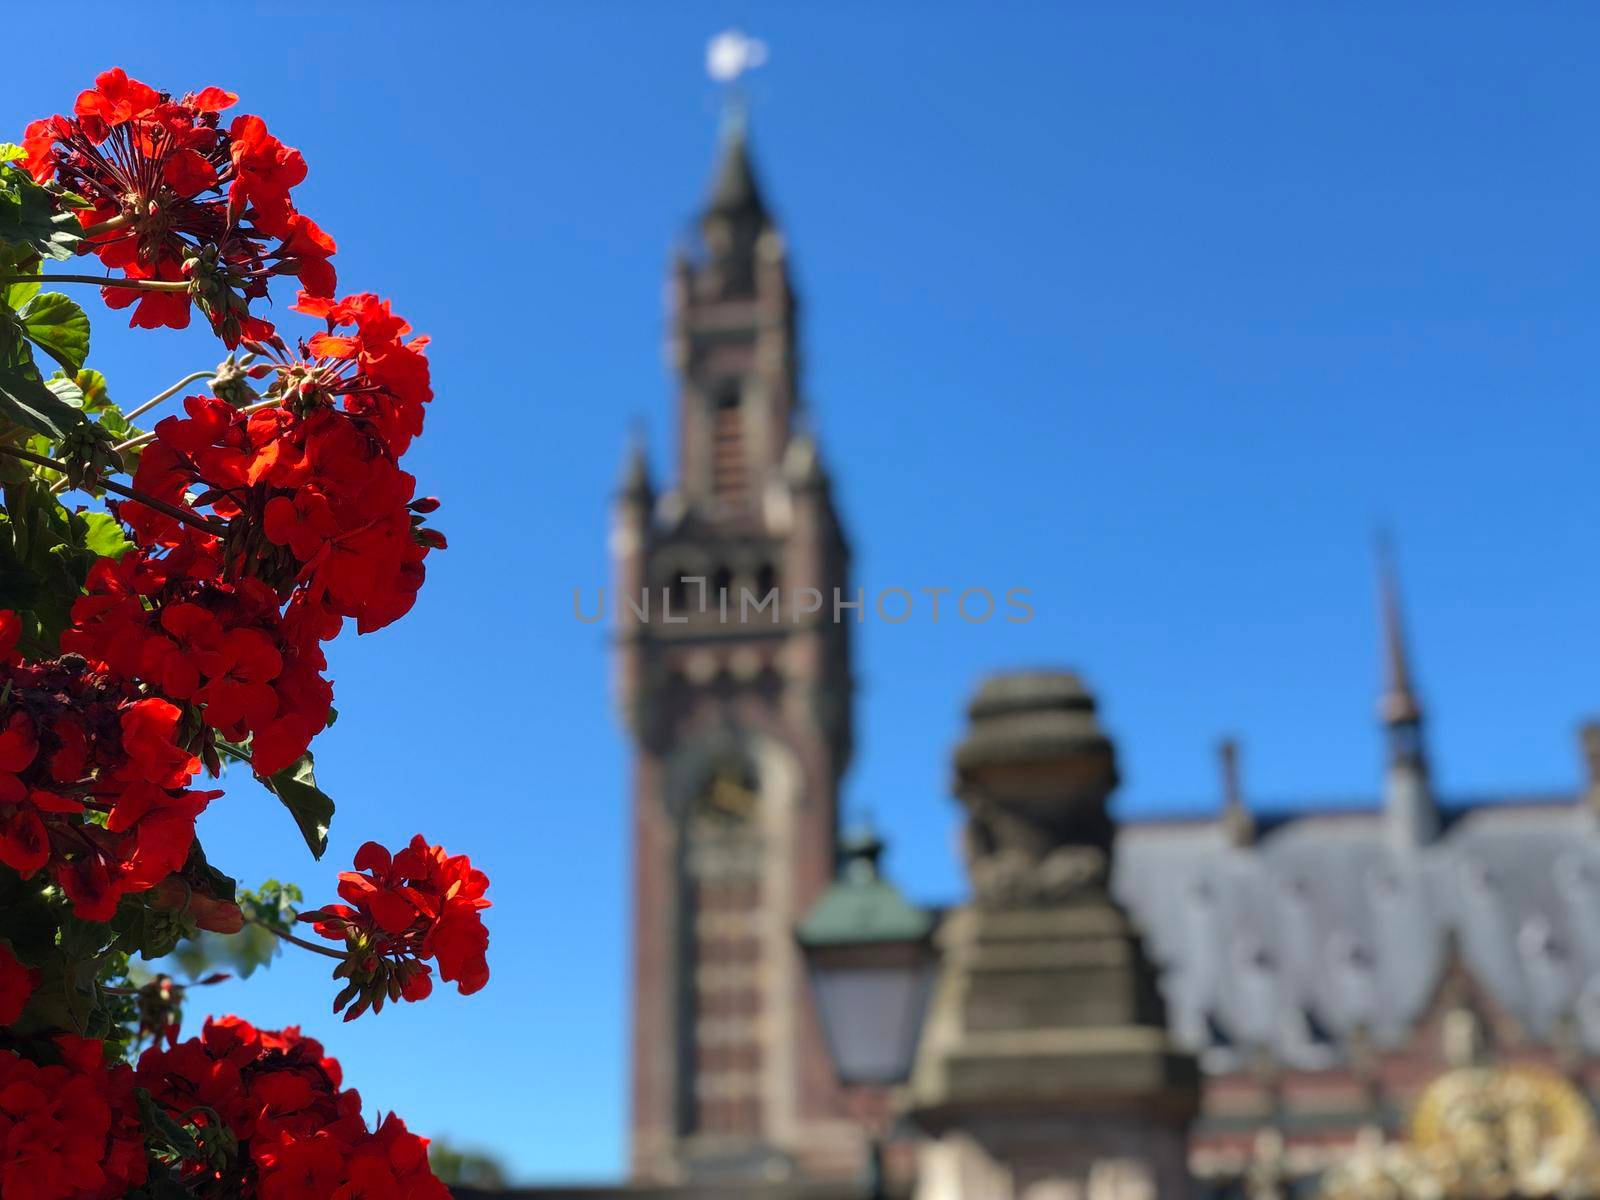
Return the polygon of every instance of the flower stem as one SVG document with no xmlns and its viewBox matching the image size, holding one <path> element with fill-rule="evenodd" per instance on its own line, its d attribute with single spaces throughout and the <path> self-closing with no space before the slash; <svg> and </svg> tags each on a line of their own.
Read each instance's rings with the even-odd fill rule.
<svg viewBox="0 0 1600 1200">
<path fill-rule="evenodd" d="M 56 274 L 50 275 L 26 274 L 4 277 L 0 283 L 33 282 L 44 284 L 55 283 L 83 283 L 103 287 L 124 288 L 134 290 L 165 292 L 187 292 L 191 289 L 188 282 L 180 281 L 123 279 L 114 277 L 72 274 Z"/>
<path fill-rule="evenodd" d="M 157 436 L 154 432 L 147 432 L 115 445 L 114 450 L 119 453 L 125 450 L 145 445 L 155 440 Z"/>
<path fill-rule="evenodd" d="M 170 387 L 124 415 L 129 422 L 153 408 L 172 396 L 189 384 L 198 380 L 210 378 L 215 374 L 215 370 L 203 370 L 189 374 Z"/>
<path fill-rule="evenodd" d="M 190 525 L 214 536 L 220 536 L 226 532 L 226 527 L 218 522 L 207 519 L 193 512 L 103 478 L 95 480 L 96 485 L 111 493 L 145 505 L 183 523 Z M 0 454 L 5 454 L 52 470 L 63 471 L 63 465 L 58 461 L 12 447 L 0 446 Z"/>
<path fill-rule="evenodd" d="M 132 218 L 126 214 L 122 214 L 86 228 L 82 232 L 82 237 L 88 239 L 124 228 L 132 223 Z"/>
<path fill-rule="evenodd" d="M 216 372 L 209 370 L 192 373 L 123 416 L 129 422 L 158 405 L 192 382 L 213 377 Z M 144 443 L 155 438 L 153 434 L 144 434 L 119 444 L 115 448 L 118 452 Z M 67 479 L 63 478 L 51 486 L 52 493 L 61 494 L 71 489 Z"/>
<path fill-rule="evenodd" d="M 304 949 L 342 962 L 346 959 L 346 955 L 300 938 L 271 924 L 252 917 L 246 917 L 247 922 L 268 930 L 283 940 Z"/>
</svg>

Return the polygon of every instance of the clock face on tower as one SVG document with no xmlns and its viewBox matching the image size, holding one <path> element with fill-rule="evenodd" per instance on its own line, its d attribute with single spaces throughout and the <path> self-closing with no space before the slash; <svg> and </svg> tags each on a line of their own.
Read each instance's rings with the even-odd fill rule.
<svg viewBox="0 0 1600 1200">
<path fill-rule="evenodd" d="M 756 798 L 756 782 L 752 772 L 741 763 L 731 762 L 722 765 L 714 772 L 696 804 L 696 815 L 713 823 L 724 825 L 738 824 L 748 820 L 754 810 Z"/>
</svg>

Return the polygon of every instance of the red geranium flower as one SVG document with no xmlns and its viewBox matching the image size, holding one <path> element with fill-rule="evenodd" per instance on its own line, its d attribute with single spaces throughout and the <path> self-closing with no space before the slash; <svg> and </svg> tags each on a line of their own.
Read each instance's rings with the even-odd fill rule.
<svg viewBox="0 0 1600 1200">
<path fill-rule="evenodd" d="M 450 1195 L 428 1167 L 425 1141 L 390 1114 L 371 1132 L 362 1118 L 360 1095 L 342 1087 L 340 1064 L 325 1055 L 321 1044 L 292 1027 L 281 1031 L 259 1030 L 234 1016 L 207 1021 L 201 1036 L 170 1047 L 154 1046 L 140 1058 L 136 1080 L 167 1113 L 193 1121 L 199 1143 L 213 1156 L 207 1163 L 187 1161 L 179 1168 L 186 1186 L 201 1197 L 221 1199 L 244 1195 L 266 1200 L 446 1200 Z"/>
<path fill-rule="evenodd" d="M 264 724 L 276 714 L 278 697 L 269 683 L 282 671 L 283 659 L 272 640 L 256 629 L 235 629 L 227 633 L 219 650 L 207 656 L 205 668 L 209 681 L 196 695 L 196 700 L 204 705 L 206 721 L 215 728 L 226 729 L 243 723 L 253 727 Z"/>
<path fill-rule="evenodd" d="M 122 1196 L 144 1184 L 147 1170 L 143 1130 L 132 1094 L 133 1071 L 123 1063 L 107 1068 L 103 1042 L 63 1034 L 55 1040 L 60 1063 L 40 1065 L 9 1051 L 0 1051 L 0 1193 L 8 1200 L 99 1200 Z"/>
<path fill-rule="evenodd" d="M 335 1012 L 355 1001 L 344 1014 L 347 1021 L 367 1010 L 380 1011 L 386 1000 L 423 998 L 432 989 L 424 959 L 434 959 L 444 980 L 456 982 L 461 994 L 473 993 L 485 985 L 490 975 L 486 961 L 488 934 L 479 913 L 491 904 L 485 896 L 488 878 L 464 856 L 448 856 L 440 846 L 430 846 L 419 833 L 408 846 L 394 855 L 375 842 L 364 843 L 354 858 L 355 871 L 341 873 L 338 891 L 348 905 L 332 905 L 300 915 L 321 936 L 346 942 L 349 958 L 336 974 L 351 981 L 335 1003 Z"/>
<path fill-rule="evenodd" d="M 123 774 L 125 778 L 145 781 L 161 787 L 185 787 L 200 767 L 199 759 L 176 744 L 176 733 L 183 712 L 165 700 L 151 698 L 135 701 L 122 713 L 121 720 L 123 746 L 129 760 Z"/>
<path fill-rule="evenodd" d="M 258 116 L 241 116 L 224 131 L 217 115 L 237 102 L 234 94 L 215 87 L 176 100 L 114 69 L 97 76 L 96 87 L 80 93 L 72 117 L 58 115 L 29 124 L 23 141 L 28 169 L 42 182 L 53 178 L 89 202 L 80 217 L 87 232 L 82 249 L 132 280 L 185 285 L 161 291 L 112 286 L 102 292 L 113 309 L 136 305 L 130 324 L 145 328 L 187 326 L 192 302 L 198 302 L 226 344 L 272 337 L 272 325 L 248 312 L 250 303 L 265 297 L 271 275 L 296 275 L 308 292 L 331 295 L 336 282 L 329 258 L 335 249 L 332 239 L 293 207 L 288 192 L 306 176 L 303 157 L 271 136 Z"/>
</svg>

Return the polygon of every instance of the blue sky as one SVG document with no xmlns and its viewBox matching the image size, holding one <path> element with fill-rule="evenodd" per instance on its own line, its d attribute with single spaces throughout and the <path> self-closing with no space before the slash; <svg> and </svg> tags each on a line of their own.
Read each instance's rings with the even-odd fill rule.
<svg viewBox="0 0 1600 1200">
<path fill-rule="evenodd" d="M 661 347 L 663 266 L 707 184 L 719 101 L 701 66 L 707 37 L 736 24 L 769 41 L 773 59 L 750 84 L 757 163 L 791 242 L 805 304 L 806 391 L 851 529 L 863 586 L 1032 588 L 1034 622 L 867 624 L 859 643 L 859 753 L 845 790 L 892 838 L 892 872 L 918 898 L 960 894 L 946 766 L 966 698 L 984 671 L 1034 663 L 1078 666 L 1097 690 L 1124 763 L 1123 814 L 1213 804 L 1213 741 L 1226 730 L 1244 738 L 1246 789 L 1259 801 L 1349 801 L 1375 792 L 1377 659 L 1371 535 L 1380 521 L 1395 530 L 1438 775 L 1450 793 L 1571 788 L 1578 773 L 1574 723 L 1599 707 L 1595 319 L 1599 11 L 1571 5 L 1061 5 L 619 3 L 606 5 L 76 6 L 74 36 L 8 59 L 0 127 L 59 109 L 108 64 L 175 91 L 221 83 L 311 161 L 302 206 L 339 238 L 342 284 L 384 293 L 430 335 L 438 398 L 409 465 L 446 504 L 435 520 L 452 538 L 406 622 L 334 649 L 340 723 L 319 744 L 320 776 L 341 805 L 328 860 L 312 863 L 284 812 L 240 782 L 201 825 L 211 859 L 249 883 L 278 873 L 329 899 L 334 874 L 367 836 L 395 845 L 419 830 L 482 863 L 493 879 L 491 986 L 339 1026 L 320 960 L 282 959 L 266 976 L 201 997 L 212 1007 L 319 1032 L 372 1105 L 400 1109 L 419 1130 L 494 1149 L 527 1178 L 610 1175 L 623 1163 L 626 948 L 625 744 L 612 715 L 604 634 L 571 618 L 572 589 L 604 582 L 607 503 L 631 415 L 643 417 L 662 465 L 672 436 Z M 204 336 L 134 334 L 102 318 L 91 360 L 131 404 L 215 356 Z"/>
</svg>

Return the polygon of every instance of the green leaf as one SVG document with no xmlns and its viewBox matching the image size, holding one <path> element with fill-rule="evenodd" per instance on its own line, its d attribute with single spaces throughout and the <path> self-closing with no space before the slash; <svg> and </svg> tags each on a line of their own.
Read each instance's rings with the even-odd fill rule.
<svg viewBox="0 0 1600 1200">
<path fill-rule="evenodd" d="M 99 557 L 119 558 L 133 546 L 120 523 L 108 513 L 90 511 L 77 515 L 86 527 L 82 543 L 84 547 Z"/>
<path fill-rule="evenodd" d="M 146 1089 L 136 1088 L 133 1093 L 147 1130 L 160 1136 L 179 1157 L 187 1159 L 199 1159 L 202 1153 L 200 1148 L 187 1128 L 174 1120 Z"/>
<path fill-rule="evenodd" d="M 73 380 L 59 374 L 44 382 L 45 386 L 58 398 L 75 409 L 82 409 L 84 402 L 84 396 L 82 390 Z"/>
<path fill-rule="evenodd" d="M 141 431 L 129 422 L 109 396 L 105 377 L 99 371 L 85 368 L 71 375 L 59 370 L 46 383 L 71 403 L 96 418 L 100 426 L 118 442 L 125 441 L 138 435 Z M 58 380 L 74 384 L 82 395 L 80 404 L 73 395 L 62 390 L 58 385 Z M 138 448 L 133 448 L 124 454 L 133 455 L 124 462 L 131 474 L 136 465 Z"/>
<path fill-rule="evenodd" d="M 310 753 L 306 753 L 294 763 L 269 777 L 257 776 L 268 789 L 273 792 L 290 811 L 314 857 L 320 859 L 326 850 L 328 830 L 334 813 L 334 801 L 317 787 L 314 775 L 314 762 Z"/>
<path fill-rule="evenodd" d="M 14 143 L 5 142 L 0 144 L 0 164 L 20 160 L 26 157 L 27 152 L 24 148 Z"/>
<path fill-rule="evenodd" d="M 195 934 L 195 926 L 182 911 L 153 908 L 143 900 L 147 893 L 138 898 L 124 897 L 110 925 L 117 935 L 115 947 L 130 955 L 137 953 L 148 962 L 171 954 L 182 940 Z"/>
<path fill-rule="evenodd" d="M 74 256 L 82 239 L 82 225 L 71 208 L 78 199 L 41 186 L 14 164 L 0 165 L 0 243 L 27 248 L 37 254 L 59 260 L 68 260 Z"/>
<path fill-rule="evenodd" d="M 0 300 L 5 306 L 15 310 L 22 308 L 39 293 L 42 285 L 39 281 L 17 281 L 7 284 L 0 292 Z M 32 261 L 37 264 L 37 258 Z M 31 271 L 23 273 L 35 273 Z"/>
<path fill-rule="evenodd" d="M 49 292 L 34 296 L 18 313 L 25 335 L 71 373 L 81 369 L 88 354 L 90 338 L 90 323 L 83 309 L 73 300 L 61 293 Z"/>
<path fill-rule="evenodd" d="M 237 881 L 210 864 L 200 842 L 197 838 L 192 844 L 184 871 L 185 877 L 210 899 L 231 903 L 237 899 Z"/>
<path fill-rule="evenodd" d="M 61 441 L 84 418 L 80 411 L 57 395 L 39 379 L 37 369 L 29 363 L 23 366 L 0 366 L 0 417 L 49 437 L 54 441 Z"/>
<path fill-rule="evenodd" d="M 121 413 L 110 400 L 105 377 L 101 372 L 91 369 L 80 369 L 72 378 L 84 394 L 84 411 L 91 413 L 99 413 L 109 409 Z"/>
<path fill-rule="evenodd" d="M 39 274 L 41 268 L 41 257 L 24 247 L 0 247 L 0 274 L 7 276 Z M 42 286 L 38 281 L 28 282 L 12 282 L 0 288 L 0 305 L 14 310 L 21 308 L 39 292 Z M 4 204 L 5 198 L 0 194 L 0 205 Z"/>
</svg>

